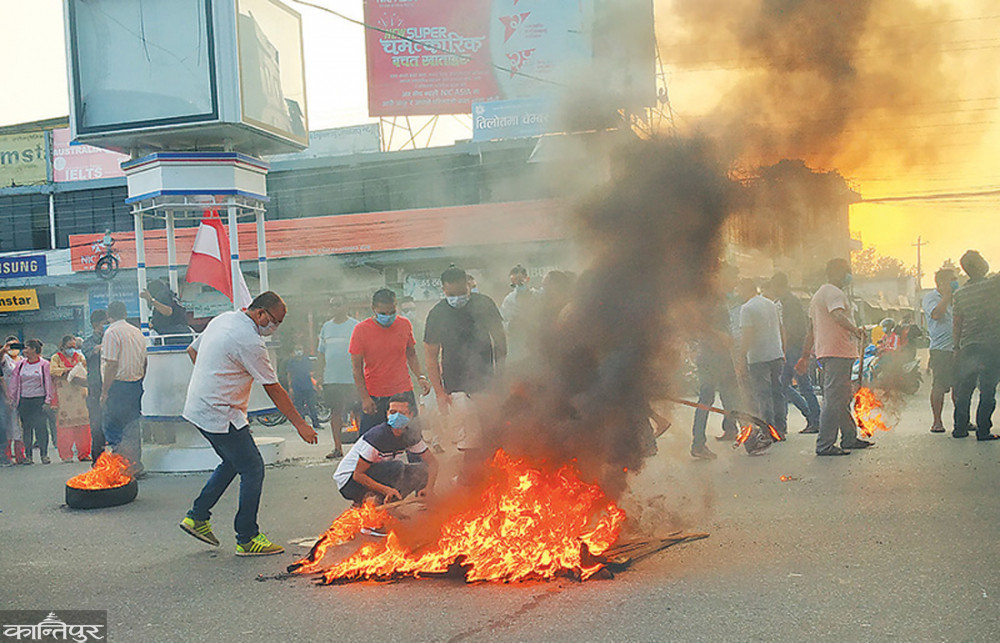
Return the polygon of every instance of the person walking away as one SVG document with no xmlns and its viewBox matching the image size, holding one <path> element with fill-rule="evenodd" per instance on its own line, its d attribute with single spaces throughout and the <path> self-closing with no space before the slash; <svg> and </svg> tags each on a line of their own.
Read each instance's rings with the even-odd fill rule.
<svg viewBox="0 0 1000 643">
<path fill-rule="evenodd" d="M 850 265 L 846 259 L 836 258 L 828 262 L 826 268 L 827 282 L 817 290 L 810 302 L 809 313 L 811 324 L 804 343 L 802 354 L 796 366 L 796 372 L 802 376 L 808 367 L 814 351 L 823 369 L 823 401 L 815 454 L 821 456 L 849 455 L 850 450 L 871 447 L 872 443 L 858 438 L 851 407 L 854 392 L 851 377 L 853 363 L 859 356 L 858 343 L 864 339 L 864 331 L 855 325 L 847 296 L 844 290 L 850 283 L 852 278 Z M 835 444 L 840 434 L 840 448 Z"/>
<path fill-rule="evenodd" d="M 214 318 L 187 350 L 194 365 L 182 416 L 193 424 L 211 445 L 221 460 L 179 526 L 193 537 L 215 546 L 220 546 L 210 524 L 211 511 L 236 476 L 240 476 L 239 502 L 234 522 L 237 556 L 255 556 L 277 554 L 285 550 L 273 543 L 259 530 L 257 520 L 264 476 L 263 459 L 250 433 L 247 411 L 253 381 L 260 383 L 278 410 L 286 416 L 306 443 L 317 444 L 317 435 L 296 410 L 286 391 L 280 384 L 267 352 L 265 338 L 275 332 L 287 314 L 287 306 L 275 292 L 267 291 L 258 296 L 245 311 L 225 312 Z"/>
<path fill-rule="evenodd" d="M 33 464 L 33 445 L 39 449 L 41 464 L 49 464 L 48 449 L 48 426 L 47 409 L 57 405 L 55 388 L 51 377 L 49 361 L 41 358 L 42 342 L 37 339 L 29 339 L 24 345 L 24 357 L 15 364 L 10 376 L 8 386 L 8 397 L 17 409 L 22 424 L 26 449 L 26 464 Z"/>
<path fill-rule="evenodd" d="M 104 432 L 107 445 L 130 462 L 135 473 L 141 473 L 141 429 L 140 425 L 143 384 L 147 364 L 146 341 L 141 331 L 127 321 L 127 309 L 122 301 L 114 301 L 109 304 L 107 311 L 110 324 L 104 334 L 101 347 L 102 372 L 102 390 L 100 399 L 103 409 Z"/>
<path fill-rule="evenodd" d="M 416 351 L 411 322 L 404 317 L 396 315 L 396 294 L 388 289 L 380 289 L 373 294 L 372 301 L 373 316 L 357 324 L 353 331 L 349 345 L 355 386 L 362 403 L 361 433 L 386 421 L 389 401 L 393 395 L 402 394 L 409 396 L 415 414 L 417 405 L 407 366 L 418 379 L 424 395 L 430 391 L 429 379 L 422 372 Z"/>
<path fill-rule="evenodd" d="M 92 334 L 82 342 L 81 350 L 88 365 L 87 374 L 87 394 L 86 401 L 91 437 L 91 458 L 94 465 L 105 448 L 105 441 L 103 427 L 103 413 L 100 400 L 102 391 L 101 358 L 101 344 L 104 332 L 104 327 L 107 322 L 107 312 L 103 309 L 96 309 L 91 312 L 90 321 L 92 328 Z"/>
<path fill-rule="evenodd" d="M 431 384 L 435 391 L 439 408 L 463 457 L 463 465 L 460 480 L 471 485 L 475 468 L 483 459 L 482 416 L 491 403 L 489 391 L 493 382 L 499 375 L 507 355 L 507 343 L 500 311 L 493 300 L 486 295 L 470 292 L 465 271 L 459 268 L 448 268 L 441 275 L 444 298 L 435 305 L 428 314 L 423 341 Z"/>
<path fill-rule="evenodd" d="M 942 418 L 945 394 L 951 392 L 953 407 L 955 399 L 954 378 L 953 305 L 953 294 L 959 287 L 953 270 L 945 268 L 935 272 L 935 289 L 927 293 L 922 300 L 922 308 L 925 315 L 930 340 L 929 351 L 929 367 L 933 375 L 930 400 L 933 417 L 931 433 L 942 433 L 946 431 Z"/>
<path fill-rule="evenodd" d="M 3 404 L 0 410 L 5 416 L 5 424 L 7 428 L 7 440 L 4 444 L 2 450 L 6 458 L 18 464 L 28 464 L 23 441 L 23 434 L 16 406 L 8 396 L 8 391 L 11 374 L 18 361 L 22 359 L 21 354 L 22 346 L 18 338 L 14 336 L 8 336 L 0 350 L 0 373 L 2 377 Z"/>
<path fill-rule="evenodd" d="M 781 374 L 780 383 L 786 402 L 782 407 L 782 413 L 787 427 L 787 402 L 793 403 L 806 421 L 806 426 L 799 432 L 805 434 L 816 434 L 819 430 L 820 408 L 815 392 L 810 369 L 801 375 L 797 374 L 794 368 L 801 354 L 807 331 L 808 323 L 807 315 L 801 301 L 790 289 L 787 275 L 781 271 L 773 275 L 769 285 L 775 302 L 779 308 L 784 344 L 785 359 Z"/>
<path fill-rule="evenodd" d="M 778 307 L 774 302 L 758 293 L 756 285 L 752 279 L 742 279 L 737 286 L 738 295 L 744 301 L 740 313 L 741 341 L 736 363 L 738 373 L 747 380 L 754 403 L 755 412 L 784 439 L 787 433 L 786 415 L 782 410 L 786 403 L 780 380 L 784 364 L 784 356 Z"/>
<path fill-rule="evenodd" d="M 58 402 L 56 442 L 59 455 L 63 462 L 72 462 L 75 447 L 78 460 L 84 463 L 91 460 L 91 439 L 87 406 L 87 389 L 86 362 L 84 356 L 76 350 L 76 338 L 70 335 L 62 337 L 59 351 L 54 354 L 50 360 L 50 370 L 55 385 Z"/>
<path fill-rule="evenodd" d="M 315 383 L 312 375 L 313 365 L 313 358 L 305 355 L 303 346 L 297 343 L 294 347 L 293 356 L 288 360 L 285 367 L 289 376 L 289 382 L 292 392 L 292 398 L 296 408 L 301 415 L 310 417 L 313 430 L 321 428 L 318 417 Z"/>
<path fill-rule="evenodd" d="M 992 417 L 996 404 L 996 390 L 1000 376 L 1000 274 L 987 277 L 990 265 L 977 251 L 969 250 L 959 261 L 970 280 L 954 293 L 953 316 L 953 343 L 956 350 L 956 383 L 953 437 L 965 438 L 971 426 L 971 399 L 977 384 L 980 389 L 975 428 L 978 441 L 993 441 L 1000 437 L 991 433 Z"/>
<path fill-rule="evenodd" d="M 352 334 L 359 321 L 349 316 L 347 302 L 343 295 L 335 295 L 329 300 L 332 316 L 321 328 L 318 340 L 318 347 L 323 375 L 323 393 L 325 402 L 331 413 L 330 422 L 334 445 L 334 450 L 327 454 L 326 459 L 335 459 L 343 456 L 342 439 L 341 433 L 344 422 L 344 416 L 357 402 L 358 398 L 354 380 L 349 347 Z"/>
<path fill-rule="evenodd" d="M 408 396 L 399 393 L 390 400 L 387 421 L 372 428 L 361 436 L 338 466 L 333 477 L 342 496 L 359 507 L 367 497 L 373 497 L 378 504 L 388 501 L 401 500 L 413 491 L 420 497 L 433 492 L 439 468 L 437 460 L 422 438 L 419 422 Z M 368 531 L 368 535 L 381 535 Z"/>
</svg>

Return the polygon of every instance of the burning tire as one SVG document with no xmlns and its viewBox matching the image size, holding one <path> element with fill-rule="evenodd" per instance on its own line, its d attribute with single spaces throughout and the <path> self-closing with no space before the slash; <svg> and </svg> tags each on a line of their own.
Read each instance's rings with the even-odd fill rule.
<svg viewBox="0 0 1000 643">
<path fill-rule="evenodd" d="M 68 506 L 75 509 L 93 509 L 117 506 L 129 503 L 137 497 L 138 489 L 137 481 L 133 478 L 125 485 L 107 488 L 89 489 L 80 489 L 66 485 L 65 492 L 65 501 Z"/>
</svg>

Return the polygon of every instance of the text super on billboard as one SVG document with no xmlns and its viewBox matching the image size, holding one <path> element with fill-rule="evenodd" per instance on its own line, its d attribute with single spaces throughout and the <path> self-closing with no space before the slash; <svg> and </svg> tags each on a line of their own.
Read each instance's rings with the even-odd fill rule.
<svg viewBox="0 0 1000 643">
<path fill-rule="evenodd" d="M 371 116 L 394 116 L 469 113 L 472 103 L 539 95 L 551 91 L 559 82 L 586 67 L 592 57 L 591 33 L 593 3 L 584 0 L 373 0 L 365 0 L 365 12 L 368 67 L 369 109 Z"/>
</svg>

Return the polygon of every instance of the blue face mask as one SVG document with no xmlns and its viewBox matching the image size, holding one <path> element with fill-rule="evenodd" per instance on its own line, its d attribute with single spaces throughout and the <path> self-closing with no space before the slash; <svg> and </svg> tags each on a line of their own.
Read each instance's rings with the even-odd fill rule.
<svg viewBox="0 0 1000 643">
<path fill-rule="evenodd" d="M 463 294 L 465 295 L 451 296 L 447 296 L 446 300 L 449 305 L 454 308 L 461 308 L 465 306 L 469 301 L 472 296 L 469 294 Z"/>
<path fill-rule="evenodd" d="M 843 287 L 846 287 L 845 288 L 850 285 L 853 281 L 853 277 L 852 273 L 847 273 L 844 278 L 843 283 Z"/>
<path fill-rule="evenodd" d="M 394 412 L 388 415 L 387 421 L 390 427 L 394 429 L 404 429 L 409 423 L 411 419 L 402 413 Z"/>
<path fill-rule="evenodd" d="M 393 324 L 397 317 L 396 313 L 388 314 L 384 314 L 376 313 L 375 318 L 378 324 L 384 327 L 389 327 Z"/>
<path fill-rule="evenodd" d="M 956 280 L 950 283 L 951 288 L 953 292 L 960 288 L 959 287 L 959 282 Z"/>
</svg>

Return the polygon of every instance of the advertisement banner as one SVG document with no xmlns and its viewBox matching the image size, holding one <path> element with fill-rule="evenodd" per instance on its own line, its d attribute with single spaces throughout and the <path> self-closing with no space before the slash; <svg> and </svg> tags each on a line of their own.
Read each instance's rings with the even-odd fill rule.
<svg viewBox="0 0 1000 643">
<path fill-rule="evenodd" d="M 365 0 L 365 22 L 375 28 L 366 30 L 370 116 L 392 116 L 470 113 L 472 103 L 549 94 L 588 67 L 592 57 L 591 30 L 594 0 Z"/>
<path fill-rule="evenodd" d="M 16 278 L 42 276 L 47 274 L 46 255 L 28 255 L 25 256 L 0 257 L 0 279 L 9 278 Z"/>
<path fill-rule="evenodd" d="M 564 239 L 567 233 L 563 215 L 566 205 L 559 200 L 537 200 L 304 218 L 265 221 L 268 259 L 348 254 L 427 248 L 493 245 Z M 97 260 L 104 252 L 102 233 L 69 236 L 74 271 L 93 270 Z M 150 230 L 145 233 L 146 262 L 149 267 L 167 266 L 166 235 L 164 230 Z M 122 269 L 136 268 L 134 232 L 113 234 Z M 239 253 L 243 260 L 255 260 L 257 255 L 255 223 L 239 224 Z M 197 228 L 176 229 L 177 260 L 183 267 L 189 262 Z"/>
<path fill-rule="evenodd" d="M 44 132 L 32 132 L 31 133 L 4 135 L 0 136 L 0 187 L 6 187 L 41 184 L 47 181 L 46 145 Z"/>
<path fill-rule="evenodd" d="M 473 123 L 473 138 L 476 142 L 507 138 L 525 138 L 539 136 L 551 131 L 552 115 L 552 102 L 544 97 L 535 97 L 483 103 L 474 103 L 472 107 Z"/>
<path fill-rule="evenodd" d="M 35 289 L 19 289 L 17 290 L 0 290 L 0 312 L 11 312 L 39 310 L 37 294 Z"/>
<path fill-rule="evenodd" d="M 53 178 L 54 182 L 66 182 L 126 176 L 120 166 L 121 162 L 128 160 L 129 156 L 89 145 L 71 143 L 70 128 L 60 128 L 52 131 L 53 143 L 52 158 Z"/>
<path fill-rule="evenodd" d="M 140 317 L 140 303 L 136 278 L 121 278 L 102 283 L 91 287 L 88 292 L 88 303 L 90 311 L 101 309 L 106 310 L 111 301 L 122 301 L 126 306 L 128 317 Z"/>
</svg>

